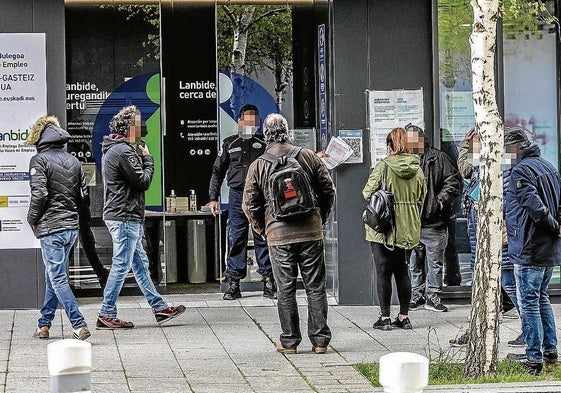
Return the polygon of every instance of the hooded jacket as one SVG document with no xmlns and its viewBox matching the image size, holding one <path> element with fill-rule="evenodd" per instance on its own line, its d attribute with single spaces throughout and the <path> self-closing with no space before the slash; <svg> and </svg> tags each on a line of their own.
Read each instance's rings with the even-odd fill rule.
<svg viewBox="0 0 561 393">
<path fill-rule="evenodd" d="M 314 152 L 309 149 L 303 148 L 296 158 L 303 169 L 310 176 L 311 185 L 317 196 L 318 208 L 313 212 L 294 220 L 277 220 L 272 216 L 270 207 L 267 203 L 268 199 L 268 181 L 271 165 L 268 161 L 257 159 L 251 164 L 246 178 L 243 196 L 242 208 L 256 232 L 266 234 L 268 246 L 276 246 L 302 242 L 319 240 L 323 238 L 322 225 L 327 219 L 331 211 L 335 195 L 335 189 L 330 175 L 326 168 Z M 266 151 L 278 157 L 286 155 L 293 145 L 289 143 L 272 143 L 267 146 Z"/>
<path fill-rule="evenodd" d="M 102 173 L 104 184 L 104 204 L 103 219 L 106 220 L 142 222 L 144 220 L 145 200 L 144 193 L 150 186 L 154 170 L 153 158 L 149 155 L 145 156 L 140 156 L 132 145 L 123 137 L 112 134 L 105 137 L 102 143 Z"/>
<path fill-rule="evenodd" d="M 513 166 L 505 198 L 505 208 L 508 239 L 508 252 L 510 259 L 513 264 L 540 266 L 544 267 L 561 265 L 561 239 L 558 234 L 561 220 L 561 177 L 557 169 L 548 161 L 540 157 L 540 150 L 538 146 L 531 146 L 521 151 L 517 163 Z"/>
<path fill-rule="evenodd" d="M 461 179 L 460 174 L 455 164 L 446 154 L 439 150 L 428 146 L 420 159 L 421 161 L 420 165 L 425 176 L 427 185 L 427 192 L 422 211 L 421 221 L 422 227 L 443 228 L 447 226 L 451 217 L 454 213 L 455 201 L 459 196 L 461 187 Z"/>
<path fill-rule="evenodd" d="M 48 117 L 33 126 L 27 143 L 36 145 L 37 154 L 31 158 L 29 167 L 31 196 L 30 204 L 27 216 L 27 221 L 32 227 L 37 238 L 43 237 L 66 230 L 78 230 L 78 210 L 88 193 L 84 174 L 81 164 L 75 157 L 66 152 L 65 145 L 70 137 L 69 133 L 58 126 L 58 120 L 53 117 Z"/>
<path fill-rule="evenodd" d="M 364 199 L 368 201 L 371 195 L 380 188 L 385 165 L 388 165 L 386 184 L 386 189 L 394 194 L 394 206 L 396 225 L 395 236 L 393 231 L 387 234 L 382 234 L 365 225 L 367 241 L 392 245 L 405 249 L 412 249 L 420 242 L 421 210 L 427 191 L 426 181 L 420 166 L 420 158 L 415 155 L 402 153 L 388 156 L 374 167 L 362 192 Z"/>
</svg>

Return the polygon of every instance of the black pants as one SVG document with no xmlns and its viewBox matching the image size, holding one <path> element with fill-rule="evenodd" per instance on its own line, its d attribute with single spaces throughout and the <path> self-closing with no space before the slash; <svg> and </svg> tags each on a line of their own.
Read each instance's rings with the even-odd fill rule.
<svg viewBox="0 0 561 393">
<path fill-rule="evenodd" d="M 318 347 L 326 347 L 331 339 L 331 332 L 327 324 L 327 314 L 328 310 L 326 292 L 324 252 L 323 240 L 318 240 L 278 246 L 269 246 L 269 252 L 272 264 L 274 277 L 278 286 L 277 301 L 278 312 L 282 331 L 280 338 L 281 345 L 286 348 L 296 348 L 302 340 L 299 322 L 298 306 L 296 299 L 296 292 L 298 269 L 300 270 L 308 301 L 308 336 L 313 346 Z"/>
<path fill-rule="evenodd" d="M 400 306 L 399 314 L 408 315 L 409 305 L 411 297 L 411 282 L 409 276 L 409 269 L 407 264 L 411 251 L 396 247 L 391 251 L 386 248 L 383 244 L 379 243 L 371 242 L 371 246 L 374 264 L 377 276 L 377 293 L 382 317 L 389 317 L 390 313 L 392 289 L 392 275 L 394 276 L 396 284 Z"/>
<path fill-rule="evenodd" d="M 91 213 L 88 206 L 84 205 L 79 209 L 79 241 L 86 255 L 88 261 L 94 272 L 99 278 L 106 274 L 104 266 L 100 260 L 96 250 L 96 241 L 91 228 Z"/>
</svg>

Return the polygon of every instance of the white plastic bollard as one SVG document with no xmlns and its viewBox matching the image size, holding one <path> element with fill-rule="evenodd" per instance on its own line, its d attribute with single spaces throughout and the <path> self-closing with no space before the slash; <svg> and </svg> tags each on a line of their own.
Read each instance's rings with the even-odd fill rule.
<svg viewBox="0 0 561 393">
<path fill-rule="evenodd" d="M 91 392 L 91 372 L 92 366 L 91 343 L 74 339 L 64 339 L 52 343 L 47 346 L 48 356 L 48 365 L 51 382 L 51 393 Z"/>
<path fill-rule="evenodd" d="M 385 355 L 380 358 L 379 377 L 379 382 L 384 388 L 384 392 L 389 393 L 422 393 L 424 388 L 428 385 L 429 361 L 426 357 L 418 354 L 406 352 L 396 352 Z"/>
</svg>

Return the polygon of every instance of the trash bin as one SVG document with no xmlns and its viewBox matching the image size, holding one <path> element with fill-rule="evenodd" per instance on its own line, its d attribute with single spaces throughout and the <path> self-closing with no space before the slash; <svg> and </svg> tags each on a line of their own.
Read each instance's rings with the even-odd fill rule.
<svg viewBox="0 0 561 393">
<path fill-rule="evenodd" d="M 187 280 L 190 283 L 205 283 L 207 278 L 207 264 L 206 241 L 206 224 L 204 219 L 195 219 L 191 220 L 187 220 Z"/>
</svg>

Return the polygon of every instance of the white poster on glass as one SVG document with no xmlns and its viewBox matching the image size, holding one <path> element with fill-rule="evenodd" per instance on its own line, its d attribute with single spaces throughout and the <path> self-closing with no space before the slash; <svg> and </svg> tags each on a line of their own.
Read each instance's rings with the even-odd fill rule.
<svg viewBox="0 0 561 393">
<path fill-rule="evenodd" d="M 416 90 L 399 90 L 381 91 L 367 90 L 368 98 L 369 121 L 370 133 L 370 144 L 371 166 L 373 167 L 387 155 L 386 144 L 386 137 L 393 128 L 402 127 L 410 123 L 424 129 L 423 88 Z"/>
<path fill-rule="evenodd" d="M 30 199 L 29 176 L 29 161 L 36 152 L 35 147 L 24 144 L 31 126 L 37 118 L 47 114 L 46 67 L 45 33 L 1 33 L 0 38 L 0 120 L 0 190 L 0 249 L 39 248 L 39 243 L 33 234 L 26 219 Z"/>
<path fill-rule="evenodd" d="M 505 126 L 524 128 L 531 142 L 540 146 L 541 155 L 557 167 L 558 162 L 557 121 L 557 92 L 556 37 L 555 33 L 548 34 L 542 33 L 539 38 L 532 36 L 528 39 L 524 38 L 504 40 L 505 109 Z"/>
</svg>

